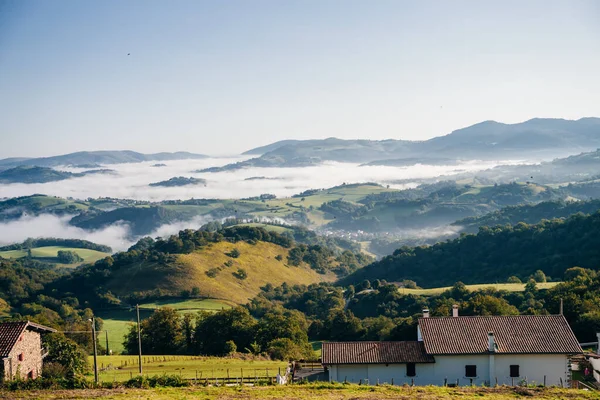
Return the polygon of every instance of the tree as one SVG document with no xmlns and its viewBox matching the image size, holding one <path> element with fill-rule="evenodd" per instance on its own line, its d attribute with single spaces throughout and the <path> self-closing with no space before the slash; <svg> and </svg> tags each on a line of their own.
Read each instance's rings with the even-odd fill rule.
<svg viewBox="0 0 600 400">
<path fill-rule="evenodd" d="M 539 283 L 543 283 L 547 281 L 547 279 L 545 273 L 541 270 L 536 270 L 532 277 L 535 281 Z"/>
<path fill-rule="evenodd" d="M 184 345 L 184 341 L 181 318 L 175 309 L 168 307 L 164 307 L 156 310 L 149 318 L 142 321 L 141 326 L 142 352 L 145 354 L 177 354 Z M 138 350 L 137 333 L 137 327 L 132 324 L 123 344 L 128 354 L 136 354 Z"/>
<path fill-rule="evenodd" d="M 248 276 L 248 275 L 245 269 L 241 268 L 237 268 L 239 269 L 231 274 L 238 279 L 243 280 L 245 280 Z"/>
<path fill-rule="evenodd" d="M 520 284 L 523 282 L 517 277 L 513 275 L 514 276 L 510 276 L 507 280 L 507 283 Z"/>
<path fill-rule="evenodd" d="M 268 352 L 271 358 L 281 360 L 289 360 L 287 361 L 296 360 L 309 359 L 316 358 L 308 342 L 301 344 L 296 343 L 288 338 L 279 338 L 281 339 L 276 339 L 270 342 L 268 346 Z"/>
<path fill-rule="evenodd" d="M 243 307 L 236 307 L 229 309 L 219 311 L 213 314 L 205 312 L 200 313 L 197 321 L 194 337 L 195 342 L 196 354 L 219 355 L 223 355 L 227 354 L 226 341 L 231 340 L 235 343 L 237 349 L 248 349 L 255 340 L 256 322 L 247 309 Z"/>
<path fill-rule="evenodd" d="M 65 373 L 67 379 L 73 379 L 85 373 L 88 367 L 86 353 L 72 340 L 66 337 L 61 333 L 52 333 L 44 336 L 44 342 L 48 349 L 48 355 L 45 359 L 45 364 L 57 364 L 61 366 Z"/>
<path fill-rule="evenodd" d="M 64 250 L 59 250 L 57 253 L 57 258 L 60 263 L 65 264 L 71 264 L 83 261 L 83 260 L 76 252 Z"/>
</svg>

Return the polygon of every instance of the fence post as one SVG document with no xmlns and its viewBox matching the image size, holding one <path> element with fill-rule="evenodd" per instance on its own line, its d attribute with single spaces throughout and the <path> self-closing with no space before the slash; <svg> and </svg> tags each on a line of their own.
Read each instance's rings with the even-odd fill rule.
<svg viewBox="0 0 600 400">
<path fill-rule="evenodd" d="M 546 387 L 546 375 L 544 375 L 543 382 L 543 386 Z"/>
<path fill-rule="evenodd" d="M 359 380 L 359 385 L 362 385 L 362 379 Z"/>
<path fill-rule="evenodd" d="M 444 385 L 442 386 L 446 387 L 447 385 L 447 378 L 445 378 L 444 381 Z"/>
</svg>

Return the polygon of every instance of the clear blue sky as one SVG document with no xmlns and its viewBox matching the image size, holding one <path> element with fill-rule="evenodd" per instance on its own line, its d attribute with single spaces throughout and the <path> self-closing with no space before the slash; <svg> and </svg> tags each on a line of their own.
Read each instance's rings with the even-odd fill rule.
<svg viewBox="0 0 600 400">
<path fill-rule="evenodd" d="M 340 0 L 204 1 L 122 1 L 0 0 L 0 157 L 52 155 L 80 150 L 129 149 L 146 152 L 183 150 L 214 154 L 233 153 L 278 140 L 329 137 L 381 139 L 425 139 L 485 120 L 514 123 L 534 117 L 577 118 L 600 115 L 600 1 L 367 1 Z"/>
</svg>

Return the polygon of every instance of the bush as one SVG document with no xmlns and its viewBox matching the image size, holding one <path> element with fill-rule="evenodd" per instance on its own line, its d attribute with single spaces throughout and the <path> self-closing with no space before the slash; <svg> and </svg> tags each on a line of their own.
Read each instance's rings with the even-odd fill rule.
<svg viewBox="0 0 600 400">
<path fill-rule="evenodd" d="M 237 271 L 232 273 L 232 275 L 238 279 L 242 280 L 246 279 L 248 275 L 244 268 L 239 268 Z"/>
<path fill-rule="evenodd" d="M 71 264 L 83 261 L 83 260 L 76 252 L 70 251 L 59 250 L 57 254 L 57 258 L 60 263 L 65 264 Z"/>
<path fill-rule="evenodd" d="M 522 282 L 519 278 L 513 275 L 514 276 L 510 276 L 507 280 L 507 283 L 521 284 Z"/>
<path fill-rule="evenodd" d="M 282 255 L 279 255 L 275 256 L 275 259 L 279 261 L 282 261 L 283 260 L 283 256 Z"/>
<path fill-rule="evenodd" d="M 239 250 L 235 248 L 228 253 L 225 254 L 232 258 L 238 258 L 241 254 Z"/>
<path fill-rule="evenodd" d="M 166 387 L 181 387 L 190 386 L 190 382 L 184 380 L 181 376 L 175 375 L 167 375 L 159 376 L 155 375 L 150 377 L 138 376 L 131 379 L 125 382 L 124 386 L 128 388 L 143 388 Z"/>
<path fill-rule="evenodd" d="M 225 349 L 226 354 L 230 355 L 236 352 L 237 351 L 237 347 L 234 341 L 232 340 L 228 340 L 225 344 L 224 351 Z"/>
<path fill-rule="evenodd" d="M 211 278 L 215 278 L 218 274 L 221 271 L 217 268 L 211 268 L 205 272 L 206 275 Z"/>
</svg>

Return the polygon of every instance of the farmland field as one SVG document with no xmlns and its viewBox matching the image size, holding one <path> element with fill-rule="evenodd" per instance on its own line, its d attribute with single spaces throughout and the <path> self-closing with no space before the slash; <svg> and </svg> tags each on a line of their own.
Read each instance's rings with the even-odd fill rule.
<svg viewBox="0 0 600 400">
<path fill-rule="evenodd" d="M 44 247 L 31 248 L 31 255 L 33 258 L 55 263 L 60 266 L 73 268 L 84 263 L 92 263 L 109 255 L 108 253 L 87 249 L 66 247 L 54 246 L 44 246 Z M 59 250 L 70 251 L 77 253 L 84 261 L 80 263 L 68 264 L 59 264 L 56 259 Z M 27 256 L 27 250 L 13 250 L 7 251 L 0 252 L 0 257 L 7 258 L 19 258 Z"/>
<path fill-rule="evenodd" d="M 513 283 L 503 283 L 501 284 L 482 284 L 466 285 L 467 289 L 473 291 L 488 288 L 493 288 L 497 290 L 503 290 L 511 292 L 517 292 L 524 291 L 525 288 L 525 284 Z M 440 288 L 420 289 L 416 289 L 400 288 L 399 290 L 402 294 L 425 295 L 423 296 L 433 295 L 437 295 L 453 287 L 438 287 Z M 546 282 L 544 283 L 537 283 L 538 289 L 549 289 L 561 282 Z"/>
<path fill-rule="evenodd" d="M 228 377 L 242 377 L 248 378 L 255 377 L 274 376 L 281 370 L 283 374 L 289 363 L 282 361 L 250 360 L 243 360 L 235 358 L 217 357 L 171 356 L 148 356 L 142 357 L 143 374 L 151 376 L 156 375 L 179 375 L 186 378 L 210 379 Z M 138 374 L 138 356 L 98 356 L 99 377 L 101 381 L 125 381 Z M 93 366 L 93 357 L 89 357 L 89 363 Z"/>
<path fill-rule="evenodd" d="M 244 387 L 206 387 L 198 386 L 178 388 L 132 389 L 104 389 L 41 391 L 0 392 L 0 397 L 23 399 L 35 398 L 40 400 L 61 399 L 87 399 L 96 398 L 125 400 L 130 399 L 175 400 L 192 399 L 214 400 L 219 399 L 229 400 L 240 399 L 311 399 L 337 400 L 354 399 L 420 399 L 444 400 L 458 398 L 468 400 L 484 398 L 494 400 L 501 400 L 531 398 L 546 400 L 551 399 L 565 399 L 600 400 L 600 392 L 569 389 L 549 388 L 522 388 L 500 387 L 496 388 L 472 387 L 449 388 L 443 387 L 420 387 L 348 385 L 324 383 L 303 385 L 268 386 Z"/>
</svg>

